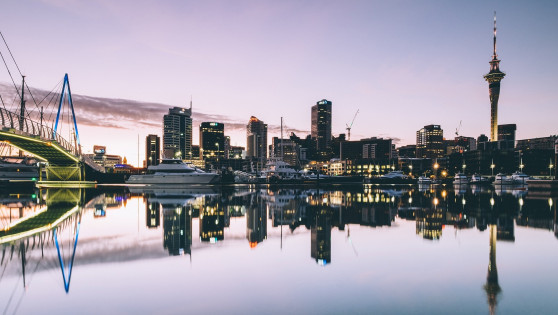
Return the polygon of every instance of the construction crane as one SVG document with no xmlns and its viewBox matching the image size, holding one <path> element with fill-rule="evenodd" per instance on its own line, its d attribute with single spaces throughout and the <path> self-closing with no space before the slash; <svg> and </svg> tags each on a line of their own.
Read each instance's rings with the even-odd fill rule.
<svg viewBox="0 0 558 315">
<path fill-rule="evenodd" d="M 346 123 L 346 127 L 348 140 L 350 140 L 350 132 L 357 115 L 359 112 L 358 108 L 350 124 L 351 125 L 347 124 Z"/>
<path fill-rule="evenodd" d="M 461 119 L 459 125 L 456 129 L 455 134 L 457 136 L 459 136 L 459 132 L 461 128 L 462 124 L 462 123 Z"/>
</svg>

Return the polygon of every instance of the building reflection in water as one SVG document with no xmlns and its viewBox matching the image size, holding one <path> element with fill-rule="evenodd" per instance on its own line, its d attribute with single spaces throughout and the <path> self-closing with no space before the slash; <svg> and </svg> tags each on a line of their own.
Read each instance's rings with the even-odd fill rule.
<svg viewBox="0 0 558 315">
<path fill-rule="evenodd" d="M 323 265 L 329 264 L 331 261 L 331 240 L 332 218 L 332 213 L 331 209 L 325 206 L 313 206 L 312 209 L 313 213 L 313 217 L 311 229 L 311 257 L 315 259 L 318 264 Z"/>
<path fill-rule="evenodd" d="M 145 204 L 146 206 L 146 225 L 147 229 L 158 228 L 160 224 L 160 203 L 156 202 L 149 201 L 148 197 Z"/>
<path fill-rule="evenodd" d="M 267 237 L 267 209 L 258 194 L 256 194 L 253 201 L 246 210 L 246 236 L 248 241 L 251 248 L 255 248 L 258 244 L 264 241 Z"/>
<path fill-rule="evenodd" d="M 163 220 L 164 248 L 168 249 L 169 255 L 174 255 L 172 256 L 187 254 L 191 255 L 192 235 L 192 216 L 188 206 L 180 205 L 165 205 L 163 208 Z"/>
<path fill-rule="evenodd" d="M 146 228 L 151 229 L 160 227 L 161 214 L 162 212 L 163 238 L 163 248 L 167 250 L 170 256 L 174 256 L 187 254 L 191 255 L 192 235 L 192 215 L 190 202 L 195 199 L 193 196 L 168 189 L 170 190 L 154 190 L 145 194 L 146 198 Z"/>
<path fill-rule="evenodd" d="M 225 217 L 225 213 L 224 208 L 220 206 L 218 202 L 206 202 L 206 204 L 200 208 L 199 220 L 200 240 L 203 242 L 209 242 L 214 243 L 224 239 Z"/>
<path fill-rule="evenodd" d="M 443 211 L 442 207 L 438 207 L 438 199 L 434 197 L 433 202 L 433 207 L 431 208 L 422 209 L 416 212 L 416 234 L 423 236 L 423 238 L 431 240 L 438 240 L 442 235 Z"/>
</svg>

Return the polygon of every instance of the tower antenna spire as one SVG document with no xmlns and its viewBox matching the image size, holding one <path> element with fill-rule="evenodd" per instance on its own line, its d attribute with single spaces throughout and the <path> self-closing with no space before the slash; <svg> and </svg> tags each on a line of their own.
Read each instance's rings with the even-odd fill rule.
<svg viewBox="0 0 558 315">
<path fill-rule="evenodd" d="M 190 110 L 192 110 L 192 96 L 191 94 L 190 106 Z"/>
<path fill-rule="evenodd" d="M 496 22 L 496 11 L 494 11 L 494 30 L 493 47 L 493 58 L 496 59 L 497 59 L 496 48 L 496 35 L 497 31 Z"/>
</svg>

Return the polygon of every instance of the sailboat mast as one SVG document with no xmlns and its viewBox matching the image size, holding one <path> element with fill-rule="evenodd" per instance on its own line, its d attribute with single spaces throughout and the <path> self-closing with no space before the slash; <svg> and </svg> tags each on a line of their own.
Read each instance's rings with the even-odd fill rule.
<svg viewBox="0 0 558 315">
<path fill-rule="evenodd" d="M 280 142 L 281 148 L 281 160 L 283 160 L 283 117 L 281 117 L 281 138 Z"/>
</svg>

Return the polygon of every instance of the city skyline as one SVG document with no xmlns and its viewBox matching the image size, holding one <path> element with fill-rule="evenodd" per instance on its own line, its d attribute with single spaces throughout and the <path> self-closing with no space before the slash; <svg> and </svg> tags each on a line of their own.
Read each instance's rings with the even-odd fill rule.
<svg viewBox="0 0 558 315">
<path fill-rule="evenodd" d="M 558 45 L 546 39 L 545 32 L 558 26 L 554 16 L 558 8 L 552 1 L 527 4 L 515 2 L 503 4 L 475 2 L 466 4 L 444 4 L 403 2 L 398 4 L 352 2 L 343 6 L 334 2 L 234 4 L 186 4 L 171 2 L 133 6 L 129 3 L 46 1 L 3 5 L 1 30 L 27 79 L 30 86 L 49 91 L 65 71 L 69 73 L 74 94 L 89 95 L 88 100 L 103 98 L 116 117 L 133 114 L 134 109 L 151 109 L 155 112 L 165 112 L 174 106 L 187 107 L 191 94 L 194 98 L 194 132 L 201 121 L 225 122 L 225 134 L 232 136 L 232 144 L 243 145 L 245 122 L 252 114 L 270 124 L 269 138 L 278 135 L 272 131 L 282 115 L 292 130 L 310 132 L 310 106 L 324 98 L 332 101 L 332 134 L 346 133 L 345 126 L 356 110 L 361 110 L 351 132 L 354 139 L 376 136 L 393 138 L 398 146 L 414 143 L 415 132 L 424 125 L 439 124 L 447 131 L 446 138 L 463 121 L 460 134 L 473 137 L 490 133 L 487 122 L 491 109 L 484 78 L 492 50 L 492 16 L 495 8 L 498 12 L 498 54 L 508 75 L 501 88 L 499 118 L 501 124 L 517 123 L 517 139 L 541 137 L 557 133 L 552 120 L 558 92 L 553 90 L 557 65 L 550 63 L 540 68 L 540 59 L 551 59 L 558 54 Z M 138 134 L 131 121 L 115 126 L 86 110 L 79 116 L 81 102 L 75 99 L 80 135 L 85 151 L 95 144 L 107 145 L 109 152 L 126 156 L 133 165 L 138 148 L 134 140 Z M 151 115 L 139 134 L 141 140 L 151 133 L 162 135 L 161 116 Z M 4 70 L 0 75 L 0 82 L 12 85 Z M 152 22 L 137 22 L 140 16 L 152 17 Z M 67 43 L 51 40 L 59 37 L 72 40 Z M 24 18 L 33 18 L 34 23 L 21 23 Z M 147 104 L 129 109 L 127 104 Z M 41 47 L 41 55 L 36 55 L 34 47 Z M 143 153 L 143 139 L 138 150 Z M 277 23 L 288 19 L 294 23 Z M 531 114 L 525 115 L 526 106 Z"/>
</svg>

